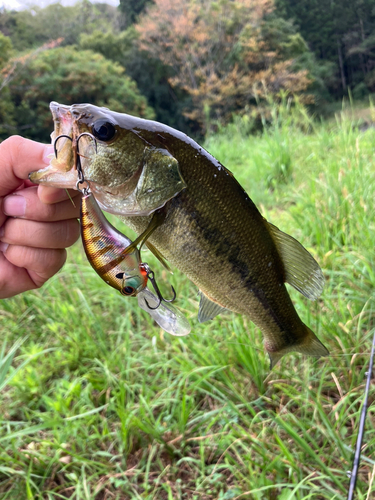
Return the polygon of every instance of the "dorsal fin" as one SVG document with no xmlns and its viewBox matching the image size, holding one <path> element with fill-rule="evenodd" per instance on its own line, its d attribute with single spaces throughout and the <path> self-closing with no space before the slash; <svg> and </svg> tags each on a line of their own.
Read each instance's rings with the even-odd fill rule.
<svg viewBox="0 0 375 500">
<path fill-rule="evenodd" d="M 198 292 L 201 297 L 199 307 L 198 318 L 198 322 L 202 323 L 206 321 L 211 320 L 216 316 L 226 310 L 226 309 L 211 300 L 201 291 Z"/>
<path fill-rule="evenodd" d="M 291 285 L 308 298 L 312 300 L 316 299 L 321 295 L 324 285 L 324 276 L 318 264 L 312 256 L 296 239 L 281 231 L 275 226 L 268 222 L 269 230 L 278 250 L 280 256 L 284 265 L 285 277 L 285 281 Z"/>
</svg>

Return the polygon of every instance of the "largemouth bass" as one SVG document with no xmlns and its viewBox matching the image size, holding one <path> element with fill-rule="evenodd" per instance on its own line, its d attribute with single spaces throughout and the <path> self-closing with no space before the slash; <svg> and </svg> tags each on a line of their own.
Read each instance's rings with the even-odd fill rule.
<svg viewBox="0 0 375 500">
<path fill-rule="evenodd" d="M 105 210 L 118 215 L 139 234 L 145 233 L 148 240 L 170 263 L 182 271 L 200 290 L 201 298 L 198 317 L 199 321 L 209 320 L 225 309 L 246 315 L 261 329 L 272 366 L 287 352 L 294 351 L 313 356 L 327 355 L 328 351 L 309 328 L 299 318 L 285 286 L 286 281 L 313 301 L 321 294 L 324 284 L 324 277 L 316 261 L 296 240 L 266 221 L 230 171 L 188 136 L 168 126 L 87 104 L 67 106 L 51 103 L 55 127 L 52 140 L 66 133 L 73 141 L 83 133 L 80 150 L 84 175 L 101 207 Z M 48 167 L 30 175 L 32 182 L 53 186 L 75 188 L 78 175 L 74 168 L 72 141 L 61 137 L 57 156 Z"/>
<path fill-rule="evenodd" d="M 133 242 L 110 224 L 100 209 L 94 197 L 90 192 L 85 192 L 82 198 L 81 205 L 81 235 L 84 249 L 91 266 L 104 281 L 125 296 L 137 296 L 139 306 L 144 310 L 166 331 L 176 336 L 184 336 L 191 332 L 190 324 L 178 309 L 171 304 L 164 302 L 146 287 L 150 273 L 149 266 L 141 261 L 140 252 L 136 249 L 126 254 L 126 250 Z"/>
</svg>

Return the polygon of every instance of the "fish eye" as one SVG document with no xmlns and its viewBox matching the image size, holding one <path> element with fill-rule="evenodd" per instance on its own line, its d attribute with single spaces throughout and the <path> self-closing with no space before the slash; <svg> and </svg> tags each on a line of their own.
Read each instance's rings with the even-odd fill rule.
<svg viewBox="0 0 375 500">
<path fill-rule="evenodd" d="M 122 288 L 121 291 L 122 294 L 127 296 L 131 295 L 135 292 L 135 288 L 130 286 L 126 286 Z"/>
<path fill-rule="evenodd" d="M 92 132 L 93 134 L 98 140 L 103 141 L 110 141 L 114 136 L 116 132 L 116 130 L 113 124 L 104 119 L 100 119 L 93 123 L 92 128 Z"/>
</svg>

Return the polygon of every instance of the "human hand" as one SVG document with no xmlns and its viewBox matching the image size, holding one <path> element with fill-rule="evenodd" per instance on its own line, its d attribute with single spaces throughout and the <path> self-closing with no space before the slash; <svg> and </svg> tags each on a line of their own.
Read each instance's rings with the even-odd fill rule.
<svg viewBox="0 0 375 500">
<path fill-rule="evenodd" d="M 28 179 L 28 174 L 45 166 L 50 160 L 48 156 L 53 152 L 53 148 L 18 136 L 13 136 L 0 144 L 0 298 L 8 298 L 28 290 L 39 288 L 62 267 L 66 259 L 66 248 L 74 243 L 79 238 L 79 202 L 73 205 L 65 190 L 33 185 Z M 75 198 L 81 193 L 71 190 L 70 197 Z"/>
</svg>

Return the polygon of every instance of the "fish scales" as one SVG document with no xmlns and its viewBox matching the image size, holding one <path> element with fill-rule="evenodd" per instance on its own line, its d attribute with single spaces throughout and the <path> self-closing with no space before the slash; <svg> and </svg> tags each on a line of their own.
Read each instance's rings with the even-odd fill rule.
<svg viewBox="0 0 375 500">
<path fill-rule="evenodd" d="M 84 175 L 102 208 L 121 217 L 127 225 L 140 234 L 155 222 L 153 215 L 160 210 L 165 214 L 147 240 L 168 260 L 198 286 L 202 293 L 201 304 L 211 304 L 211 315 L 205 315 L 203 305 L 201 319 L 210 319 L 220 311 L 220 307 L 248 316 L 262 331 L 265 345 L 273 364 L 286 352 L 293 351 L 319 356 L 329 353 L 310 329 L 299 318 L 285 286 L 286 281 L 309 298 L 316 299 L 322 291 L 324 279 L 319 266 L 307 251 L 295 240 L 266 221 L 230 171 L 188 136 L 165 125 L 85 104 L 69 106 L 50 103 L 55 122 L 54 138 L 67 131 L 69 119 L 73 129 L 93 134 L 96 140 L 95 151 L 87 136 L 82 139 L 86 146 L 82 159 Z M 32 175 L 32 181 L 62 187 L 73 187 L 77 176 L 65 166 L 71 159 L 71 146 L 68 141 L 62 144 L 59 161 L 52 161 L 50 166 Z"/>
<path fill-rule="evenodd" d="M 150 240 L 170 262 L 183 272 L 190 279 L 211 299 L 222 306 L 235 312 L 248 315 L 255 324 L 261 328 L 265 337 L 267 350 L 276 351 L 290 343 L 290 335 L 294 340 L 304 336 L 304 330 L 284 284 L 284 276 L 283 267 L 275 245 L 267 229 L 265 221 L 254 204 L 234 178 L 224 167 L 198 151 L 189 154 L 184 143 L 180 143 L 180 148 L 169 147 L 171 153 L 179 162 L 182 175 L 189 187 L 169 202 L 166 207 L 168 214 L 163 225 L 155 230 Z M 142 217 L 120 217 L 139 234 L 145 230 L 150 219 Z"/>
</svg>

